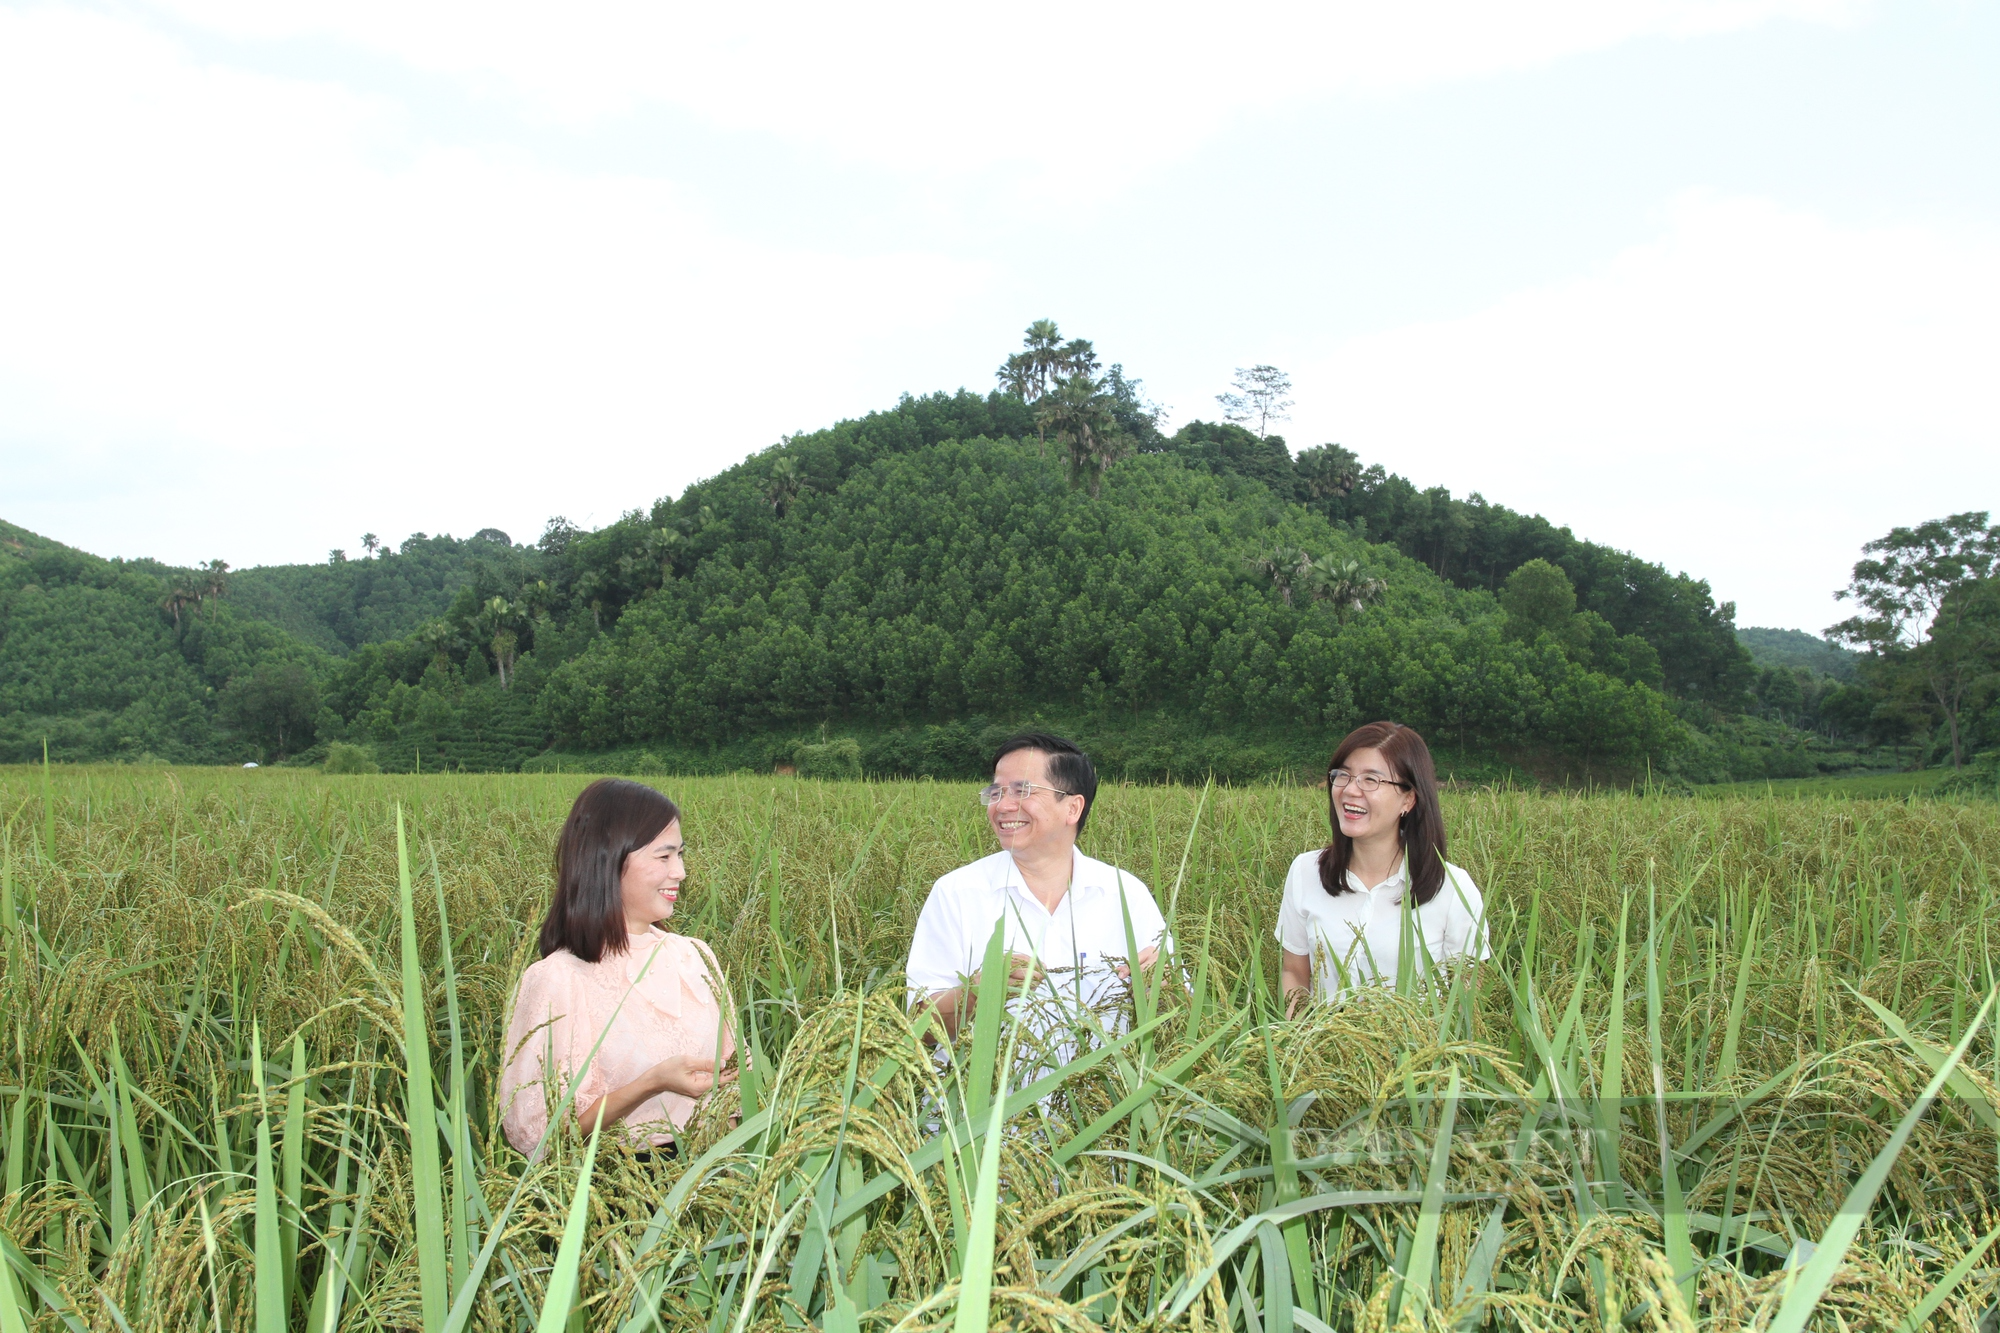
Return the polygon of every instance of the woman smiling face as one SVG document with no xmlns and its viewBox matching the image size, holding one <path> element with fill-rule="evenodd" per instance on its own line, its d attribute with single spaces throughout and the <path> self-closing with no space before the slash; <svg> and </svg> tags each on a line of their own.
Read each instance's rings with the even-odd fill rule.
<svg viewBox="0 0 2000 1333">
<path fill-rule="evenodd" d="M 675 818 L 650 843 L 628 854 L 621 875 L 621 890 L 624 913 L 628 929 L 634 933 L 642 933 L 655 923 L 672 917 L 680 888 L 686 876 L 680 823 Z"/>
<path fill-rule="evenodd" d="M 1396 836 L 1400 820 L 1416 803 L 1415 791 L 1388 784 L 1406 781 L 1380 749 L 1364 746 L 1349 753 L 1340 767 L 1358 779 L 1373 776 L 1383 783 L 1373 794 L 1364 791 L 1361 781 L 1351 781 L 1332 793 L 1334 810 L 1340 832 L 1358 842 Z"/>
</svg>

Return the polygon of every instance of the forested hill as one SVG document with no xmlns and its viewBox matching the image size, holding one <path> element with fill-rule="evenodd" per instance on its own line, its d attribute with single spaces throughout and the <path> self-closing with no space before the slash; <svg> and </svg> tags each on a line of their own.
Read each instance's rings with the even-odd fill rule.
<svg viewBox="0 0 2000 1333">
<path fill-rule="evenodd" d="M 60 552 L 0 554 L 0 759 L 30 758 L 46 732 L 68 757 L 264 758 L 320 754 L 334 741 L 365 747 L 384 766 L 513 768 L 546 750 L 647 749 L 664 768 L 796 761 L 890 773 L 962 774 L 995 728 L 1037 715 L 1092 736 L 1112 772 L 1253 774 L 1298 768 L 1358 720 L 1394 715 L 1461 755 L 1519 754 L 1672 770 L 1702 749 L 1685 724 L 1744 708 L 1753 669 L 1706 585 L 1483 500 L 1420 489 L 1331 445 L 1292 455 L 1279 438 L 1197 421 L 1165 438 L 1140 414 L 1094 495 L 1019 395 L 959 392 L 922 397 L 788 441 L 594 533 L 554 520 L 533 548 L 487 532 L 470 539 L 422 538 L 327 563 L 228 573 L 225 591 L 176 607 L 171 590 L 189 572 Z"/>
<path fill-rule="evenodd" d="M 534 568 L 532 553 L 515 549 L 506 533 L 489 527 L 464 540 L 414 533 L 398 547 L 381 548 L 371 533 L 353 560 L 344 549 L 333 551 L 325 564 L 270 566 L 241 570 L 232 576 L 228 596 L 241 611 L 281 626 L 296 637 L 336 655 L 344 655 L 363 644 L 403 637 L 449 612 L 457 592 L 479 580 L 481 568 L 491 566 L 498 581 L 515 585 L 529 578 Z"/>
</svg>

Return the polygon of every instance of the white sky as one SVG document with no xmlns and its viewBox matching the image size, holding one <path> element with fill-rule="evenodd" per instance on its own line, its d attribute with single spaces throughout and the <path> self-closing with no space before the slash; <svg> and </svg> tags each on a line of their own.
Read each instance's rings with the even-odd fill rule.
<svg viewBox="0 0 2000 1333">
<path fill-rule="evenodd" d="M 497 527 L 531 540 L 551 513 L 598 525 L 797 431 L 937 388 L 985 388 L 1026 322 L 1048 315 L 1144 380 L 1179 421 L 1210 416 L 1233 367 L 1271 360 L 1295 376 L 1294 447 L 1333 439 L 1418 481 L 1483 494 L 1708 579 L 1744 623 L 1823 628 L 1860 543 L 1892 526 L 2000 501 L 2000 4 L 1760 2 L 926 6 L 325 3 L 0 3 L 0 517 L 99 553 L 249 564 L 316 559 L 361 537 Z"/>
</svg>

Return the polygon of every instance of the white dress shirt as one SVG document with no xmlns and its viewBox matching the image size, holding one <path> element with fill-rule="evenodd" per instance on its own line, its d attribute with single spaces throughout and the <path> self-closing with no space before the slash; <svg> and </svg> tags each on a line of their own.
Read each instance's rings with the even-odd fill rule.
<svg viewBox="0 0 2000 1333">
<path fill-rule="evenodd" d="M 1370 890 L 1349 870 L 1347 877 L 1348 893 L 1330 895 L 1320 881 L 1317 849 L 1296 857 L 1286 878 L 1275 936 L 1286 951 L 1309 957 L 1320 994 L 1329 1001 L 1357 987 L 1374 984 L 1394 987 L 1400 972 L 1405 865 Z M 1412 905 L 1411 962 L 1421 976 L 1427 950 L 1430 962 L 1440 965 L 1457 957 L 1485 958 L 1490 954 L 1481 892 L 1464 869 L 1446 862 L 1446 879 L 1428 904 Z"/>
<path fill-rule="evenodd" d="M 906 967 L 907 986 L 913 1001 L 950 989 L 981 968 L 996 922 L 1005 922 L 1004 950 L 1033 956 L 1051 976 L 1043 985 L 1061 996 L 1094 1006 L 1116 980 L 1114 963 L 1128 961 L 1127 911 L 1138 950 L 1162 943 L 1167 925 L 1147 886 L 1136 877 L 1075 851 L 1070 888 L 1051 913 L 1031 892 L 1009 852 L 1004 850 L 945 874 L 936 881 L 918 918 Z"/>
</svg>

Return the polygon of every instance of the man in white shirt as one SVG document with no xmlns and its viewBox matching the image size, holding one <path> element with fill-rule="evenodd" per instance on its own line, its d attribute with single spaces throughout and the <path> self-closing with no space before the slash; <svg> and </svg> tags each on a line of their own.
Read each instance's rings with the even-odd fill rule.
<svg viewBox="0 0 2000 1333">
<path fill-rule="evenodd" d="M 1073 743 L 1046 733 L 1026 732 L 1009 739 L 993 758 L 993 783 L 979 792 L 1001 851 L 942 876 L 933 886 L 917 922 L 906 970 L 911 1003 L 933 1005 L 948 1037 L 954 1037 L 970 1013 L 984 955 L 997 923 L 1004 923 L 1011 992 L 1032 979 L 1033 988 L 1089 1007 L 1101 996 L 1113 976 L 1129 977 L 1128 955 L 1135 940 L 1142 970 L 1157 961 L 1167 924 L 1144 882 L 1076 850 L 1098 785 L 1093 765 Z"/>
</svg>

